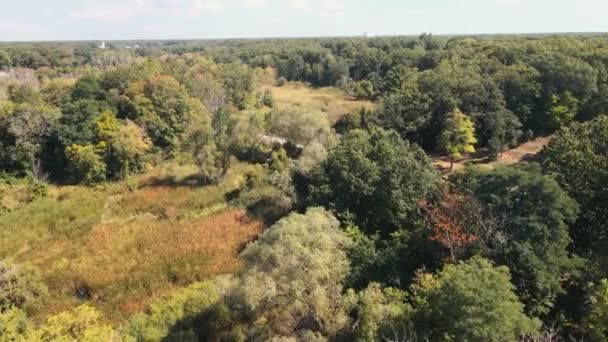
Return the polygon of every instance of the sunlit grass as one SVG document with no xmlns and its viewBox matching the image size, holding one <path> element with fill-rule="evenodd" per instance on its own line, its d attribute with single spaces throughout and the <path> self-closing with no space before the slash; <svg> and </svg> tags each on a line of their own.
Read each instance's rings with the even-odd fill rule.
<svg viewBox="0 0 608 342">
<path fill-rule="evenodd" d="M 336 88 L 329 87 L 325 88 L 313 88 L 300 83 L 290 82 L 280 87 L 270 87 L 276 106 L 280 108 L 290 105 L 301 105 L 317 109 L 327 113 L 331 122 L 334 122 L 343 116 L 357 111 L 362 108 L 371 109 L 375 106 L 371 101 L 362 101 L 351 98 L 342 91 Z"/>
<path fill-rule="evenodd" d="M 39 315 L 50 315 L 89 301 L 103 312 L 105 317 L 113 323 L 120 323 L 134 313 L 143 310 L 154 299 L 195 282 L 220 274 L 233 273 L 240 266 L 236 255 L 248 242 L 254 240 L 266 226 L 261 220 L 252 217 L 243 209 L 231 208 L 226 199 L 226 194 L 238 188 L 244 180 L 244 173 L 259 166 L 235 164 L 221 185 L 211 186 L 156 185 L 155 181 L 168 178 L 179 180 L 196 173 L 196 168 L 185 166 L 170 166 L 158 168 L 135 179 L 138 186 L 128 186 L 127 182 L 91 187 L 51 187 L 49 197 L 37 200 L 21 208 L 0 216 L 0 256 L 11 256 L 20 261 L 26 261 L 38 267 L 51 293 Z M 45 318 L 41 316 L 33 319 L 38 320 Z"/>
</svg>

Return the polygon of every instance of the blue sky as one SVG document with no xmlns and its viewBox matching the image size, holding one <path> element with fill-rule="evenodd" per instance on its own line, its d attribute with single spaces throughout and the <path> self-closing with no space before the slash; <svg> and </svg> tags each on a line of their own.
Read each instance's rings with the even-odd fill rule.
<svg viewBox="0 0 608 342">
<path fill-rule="evenodd" d="M 608 32 L 608 0 L 354 0 L 63 0 L 0 0 L 0 40 L 83 40 L 194 38 L 325 36 L 360 35 L 366 32 L 378 35 L 415 34 L 426 32 L 443 34 L 558 32 Z"/>
</svg>

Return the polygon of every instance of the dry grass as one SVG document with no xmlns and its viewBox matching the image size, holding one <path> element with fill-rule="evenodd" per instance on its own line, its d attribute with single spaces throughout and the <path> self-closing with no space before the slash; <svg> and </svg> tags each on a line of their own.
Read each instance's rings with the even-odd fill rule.
<svg viewBox="0 0 608 342">
<path fill-rule="evenodd" d="M 276 106 L 280 108 L 290 105 L 301 105 L 317 109 L 327 113 L 331 122 L 334 122 L 343 116 L 354 112 L 362 108 L 371 109 L 374 107 L 374 103 L 367 101 L 360 101 L 350 97 L 340 90 L 335 88 L 313 88 L 301 83 L 290 82 L 281 87 L 272 87 L 266 86 L 265 89 L 271 89 Z"/>
<path fill-rule="evenodd" d="M 170 178 L 178 180 L 192 176 L 193 167 L 159 168 L 135 180 L 140 188 L 130 191 L 127 183 L 111 184 L 95 188 L 81 187 L 51 187 L 51 196 L 34 202 L 0 217 L 0 257 L 12 257 L 22 262 L 28 262 L 38 267 L 51 293 L 40 313 L 34 316 L 34 320 L 42 320 L 47 316 L 76 306 L 87 300 L 101 310 L 110 322 L 118 324 L 134 313 L 142 310 L 153 300 L 195 282 L 215 275 L 235 272 L 239 266 L 237 255 L 247 243 L 255 239 L 265 229 L 265 224 L 242 209 L 230 208 L 225 199 L 225 194 L 235 189 L 243 180 L 243 173 L 256 166 L 236 164 L 220 186 L 207 186 L 153 185 L 160 179 Z"/>
<path fill-rule="evenodd" d="M 30 253 L 28 260 L 40 268 L 52 294 L 47 306 L 46 314 L 67 309 L 76 303 L 77 295 L 89 300 L 113 322 L 119 322 L 136 312 L 143 310 L 153 299 L 196 281 L 202 280 L 214 275 L 231 273 L 237 270 L 239 266 L 237 255 L 240 250 L 262 232 L 264 225 L 261 221 L 250 217 L 243 210 L 233 209 L 206 218 L 178 221 L 142 217 L 118 223 L 98 224 L 78 243 L 63 240 L 50 243 L 46 249 Z"/>
</svg>

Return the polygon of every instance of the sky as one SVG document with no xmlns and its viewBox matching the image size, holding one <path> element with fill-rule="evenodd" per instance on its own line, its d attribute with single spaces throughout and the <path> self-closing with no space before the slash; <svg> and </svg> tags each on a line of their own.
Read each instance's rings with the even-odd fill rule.
<svg viewBox="0 0 608 342">
<path fill-rule="evenodd" d="M 357 36 L 366 33 L 374 35 L 417 35 L 424 32 L 436 34 L 528 33 L 567 32 L 608 32 L 608 0 L 342 0 L 0 0 L 0 41 L 47 40 L 121 40 L 144 39 L 187 39 L 330 36 Z"/>
</svg>

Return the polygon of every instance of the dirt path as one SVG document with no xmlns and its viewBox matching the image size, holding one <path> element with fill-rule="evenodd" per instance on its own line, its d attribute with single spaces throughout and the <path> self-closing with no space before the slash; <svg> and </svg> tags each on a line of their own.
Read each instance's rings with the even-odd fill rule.
<svg viewBox="0 0 608 342">
<path fill-rule="evenodd" d="M 514 148 L 504 152 L 503 155 L 494 161 L 490 161 L 489 159 L 484 157 L 480 158 L 466 158 L 455 163 L 454 164 L 454 170 L 462 169 L 466 164 L 474 164 L 487 165 L 492 168 L 498 165 L 511 165 L 530 158 L 538 153 L 547 145 L 550 140 L 550 137 L 540 137 L 527 142 Z M 433 157 L 433 164 L 443 172 L 450 173 L 450 162 L 448 158 L 444 157 Z"/>
</svg>

